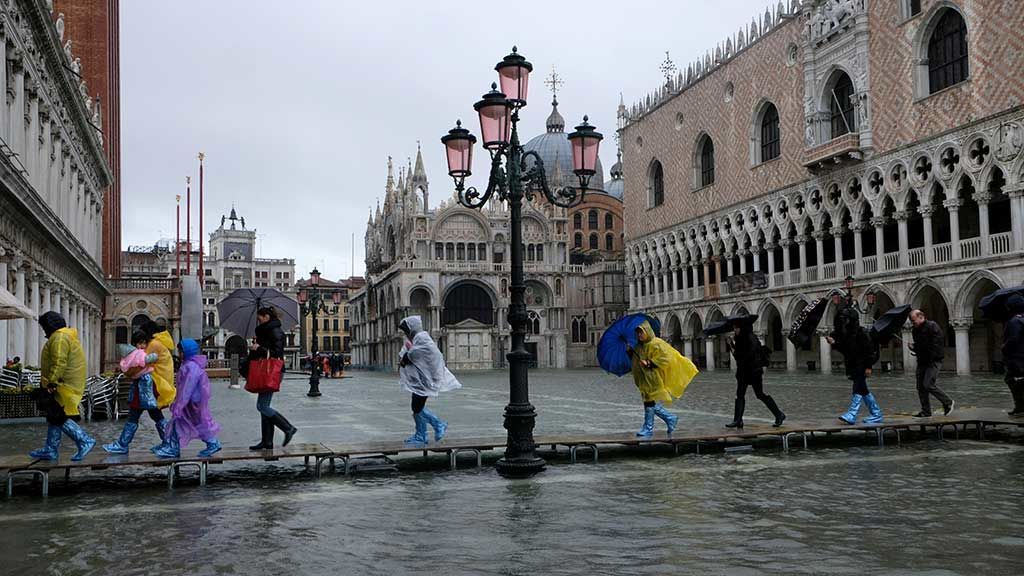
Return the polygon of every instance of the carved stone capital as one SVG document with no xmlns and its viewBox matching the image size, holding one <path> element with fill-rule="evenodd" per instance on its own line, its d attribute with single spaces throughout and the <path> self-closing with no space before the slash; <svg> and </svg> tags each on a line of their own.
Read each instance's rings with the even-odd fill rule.
<svg viewBox="0 0 1024 576">
<path fill-rule="evenodd" d="M 876 216 L 869 220 L 870 224 L 875 227 L 882 227 L 886 224 L 886 219 L 882 216 Z"/>
<path fill-rule="evenodd" d="M 955 319 L 950 322 L 951 327 L 956 331 L 969 330 L 973 324 L 973 319 L 963 318 L 961 319 Z"/>
</svg>

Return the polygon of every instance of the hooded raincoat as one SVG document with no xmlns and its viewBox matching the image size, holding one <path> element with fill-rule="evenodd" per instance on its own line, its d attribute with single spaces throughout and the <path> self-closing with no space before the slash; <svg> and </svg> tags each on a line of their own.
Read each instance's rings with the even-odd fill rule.
<svg viewBox="0 0 1024 576">
<path fill-rule="evenodd" d="M 64 327 L 62 318 L 61 327 L 50 332 L 46 325 L 43 330 L 50 333 L 41 353 L 41 386 L 54 388 L 54 397 L 66 416 L 78 416 L 80 403 L 85 390 L 87 368 L 85 354 L 75 329 Z"/>
<path fill-rule="evenodd" d="M 174 380 L 174 362 L 170 351 L 175 347 L 170 333 L 165 330 L 154 334 L 146 349 L 147 354 L 156 354 L 157 358 L 152 375 L 156 387 L 157 405 L 160 409 L 167 407 L 174 401 L 176 394 Z"/>
<path fill-rule="evenodd" d="M 411 345 L 404 346 L 399 355 L 401 366 L 399 372 L 401 385 L 404 390 L 420 396 L 435 397 L 440 393 L 460 388 L 461 384 L 446 367 L 443 355 L 427 332 L 423 331 L 421 316 L 409 316 L 402 321 L 408 328 L 408 334 Z"/>
<path fill-rule="evenodd" d="M 655 336 L 649 322 L 644 322 L 638 329 L 643 331 L 648 341 L 638 343 L 632 354 L 632 373 L 634 381 L 642 396 L 644 402 L 657 402 L 669 404 L 683 395 L 684 391 L 699 371 L 692 361 L 682 355 L 665 341 Z M 646 360 L 651 364 L 647 367 L 642 365 L 642 360 Z"/>
<path fill-rule="evenodd" d="M 185 446 L 193 439 L 208 440 L 215 438 L 221 427 L 214 419 L 209 408 L 211 393 L 209 380 L 206 373 L 207 357 L 200 354 L 199 346 L 194 340 L 186 339 L 181 342 L 183 361 L 178 374 L 178 383 L 175 400 L 170 409 L 171 417 L 169 429 L 176 431 L 181 448 Z"/>
</svg>

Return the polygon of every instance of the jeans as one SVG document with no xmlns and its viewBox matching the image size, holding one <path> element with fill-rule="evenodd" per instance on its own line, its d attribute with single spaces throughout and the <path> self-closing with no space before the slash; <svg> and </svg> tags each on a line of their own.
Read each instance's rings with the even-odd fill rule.
<svg viewBox="0 0 1024 576">
<path fill-rule="evenodd" d="M 274 417 L 279 413 L 270 406 L 274 392 L 260 392 L 257 396 L 257 402 L 256 404 L 258 412 L 266 418 L 272 418 Z"/>
<path fill-rule="evenodd" d="M 164 416 L 161 410 L 156 408 L 147 410 L 139 409 L 129 409 L 128 421 L 135 424 L 138 424 L 142 414 L 145 412 L 149 413 L 151 419 L 155 422 L 159 422 L 163 420 Z"/>
<path fill-rule="evenodd" d="M 421 396 L 416 394 L 412 394 L 411 401 L 411 408 L 413 413 L 416 414 L 420 413 L 424 408 L 427 400 L 427 396 Z"/>
<path fill-rule="evenodd" d="M 916 378 L 917 390 L 921 406 L 921 411 L 925 414 L 931 414 L 930 395 L 934 395 L 941 403 L 945 407 L 949 406 L 952 401 L 936 384 L 937 377 L 941 366 L 941 362 L 932 362 L 925 365 L 918 365 L 916 371 Z"/>
</svg>

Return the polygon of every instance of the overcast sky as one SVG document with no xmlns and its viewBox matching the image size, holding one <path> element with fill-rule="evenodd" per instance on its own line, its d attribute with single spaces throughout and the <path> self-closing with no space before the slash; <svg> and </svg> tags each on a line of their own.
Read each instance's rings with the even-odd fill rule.
<svg viewBox="0 0 1024 576">
<path fill-rule="evenodd" d="M 555 67 L 565 83 L 558 94 L 568 131 L 586 115 L 605 136 L 601 156 L 605 168 L 614 164 L 615 113 L 621 92 L 628 104 L 659 85 L 666 49 L 680 68 L 766 10 L 767 0 L 704 0 L 585 2 L 360 1 L 280 2 L 263 1 L 135 0 L 121 3 L 121 70 L 123 243 L 147 246 L 175 234 L 175 194 L 184 194 L 186 174 L 198 180 L 197 152 L 205 152 L 206 231 L 210 232 L 233 205 L 259 235 L 258 256 L 295 258 L 300 277 L 317 265 L 326 278 L 347 277 L 352 270 L 351 233 L 355 233 L 355 274 L 363 274 L 363 238 L 368 211 L 384 193 L 387 156 L 394 156 L 396 168 L 415 156 L 417 140 L 422 142 L 433 207 L 452 193 L 439 138 L 460 118 L 475 133 L 480 132 L 472 105 L 497 77 L 492 67 L 515 45 L 534 66 L 529 102 L 520 125 L 523 141 L 543 131 L 551 96 L 541 81 Z M 485 167 L 478 156 L 473 183 L 485 183 Z M 501 25 L 512 5 L 519 9 L 512 25 Z M 197 211 L 192 236 L 198 237 Z"/>
</svg>

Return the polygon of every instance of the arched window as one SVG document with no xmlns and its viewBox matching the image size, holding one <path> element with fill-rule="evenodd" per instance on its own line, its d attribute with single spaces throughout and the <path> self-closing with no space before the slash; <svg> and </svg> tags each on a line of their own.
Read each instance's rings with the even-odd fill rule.
<svg viewBox="0 0 1024 576">
<path fill-rule="evenodd" d="M 539 263 L 544 261 L 544 244 L 536 244 L 536 259 Z"/>
<path fill-rule="evenodd" d="M 465 244 L 460 242 L 456 244 L 456 252 L 457 254 L 456 259 L 459 261 L 465 261 Z"/>
<path fill-rule="evenodd" d="M 583 237 L 581 233 L 577 232 L 574 236 L 574 248 L 582 249 L 583 245 Z"/>
<path fill-rule="evenodd" d="M 534 261 L 535 259 L 535 245 L 531 244 L 527 246 L 527 255 L 528 253 L 527 260 L 530 261 Z"/>
<path fill-rule="evenodd" d="M 555 294 L 557 297 L 561 297 L 563 289 L 562 281 L 560 278 L 555 280 Z"/>
<path fill-rule="evenodd" d="M 467 259 L 470 261 L 476 261 L 476 243 L 469 243 L 467 246 Z"/>
<path fill-rule="evenodd" d="M 435 256 L 437 260 L 444 260 L 444 245 L 441 243 L 435 243 Z"/>
<path fill-rule="evenodd" d="M 532 311 L 528 311 L 527 334 L 532 335 L 540 333 L 540 318 L 539 314 L 535 311 L 531 310 Z"/>
<path fill-rule="evenodd" d="M 942 14 L 932 33 L 928 43 L 928 56 L 929 88 L 931 94 L 964 81 L 969 76 L 969 68 L 966 23 L 960 14 L 952 9 L 947 9 Z"/>
<path fill-rule="evenodd" d="M 582 229 L 582 215 L 579 211 L 573 215 L 573 226 L 576 231 Z"/>
<path fill-rule="evenodd" d="M 597 210 L 590 209 L 588 213 L 588 230 L 594 230 L 598 229 L 599 219 Z"/>
<path fill-rule="evenodd" d="M 697 154 L 695 170 L 696 178 L 695 183 L 697 188 L 701 188 L 712 185 L 715 180 L 715 166 L 714 145 L 710 136 L 704 134 L 698 140 Z"/>
<path fill-rule="evenodd" d="M 613 217 L 611 213 L 605 213 L 605 219 L 604 226 L 606 230 L 612 230 L 614 222 Z"/>
<path fill-rule="evenodd" d="M 854 112 L 854 100 L 855 96 L 852 81 L 846 73 L 841 73 L 827 96 L 830 102 L 831 138 L 835 138 L 857 130 L 856 119 Z"/>
<path fill-rule="evenodd" d="M 651 165 L 649 177 L 648 200 L 648 207 L 656 207 L 662 205 L 664 201 L 664 177 L 662 165 L 659 161 L 655 160 Z"/>
<path fill-rule="evenodd" d="M 606 242 L 605 251 L 614 251 L 614 238 L 613 234 L 608 233 L 605 238 Z"/>
<path fill-rule="evenodd" d="M 765 107 L 761 117 L 760 134 L 760 161 L 765 162 L 779 157 L 781 152 L 780 143 L 779 114 L 774 104 L 768 103 Z"/>
<path fill-rule="evenodd" d="M 595 233 L 590 235 L 589 240 L 589 248 L 593 250 L 599 249 L 599 242 L 598 235 Z"/>
</svg>

